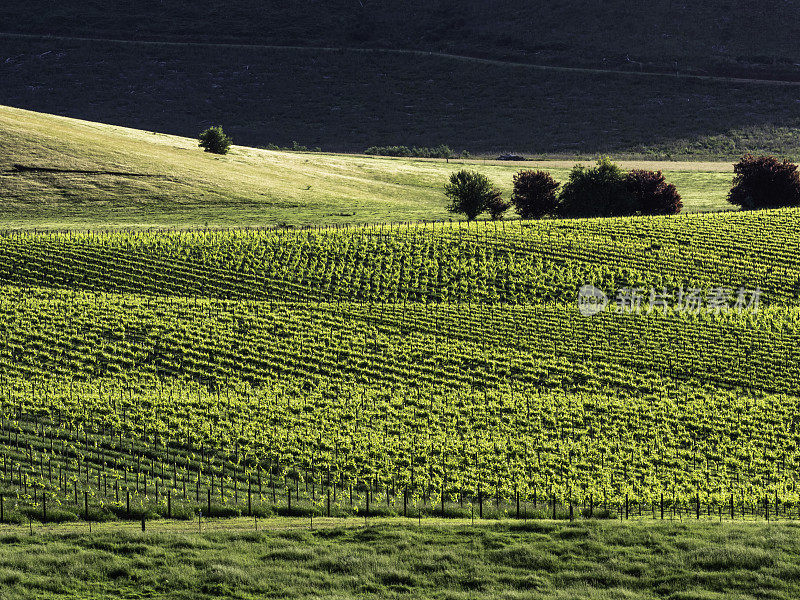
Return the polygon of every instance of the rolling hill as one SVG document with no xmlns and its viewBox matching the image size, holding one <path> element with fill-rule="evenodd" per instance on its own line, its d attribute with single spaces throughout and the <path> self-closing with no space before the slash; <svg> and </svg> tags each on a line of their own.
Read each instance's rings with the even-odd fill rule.
<svg viewBox="0 0 800 600">
<path fill-rule="evenodd" d="M 797 487 L 800 446 L 798 383 L 800 376 L 796 209 L 742 213 L 501 223 L 390 224 L 293 230 L 24 232 L 0 237 L 0 450 L 0 501 L 7 522 L 93 521 L 236 516 L 433 516 L 522 519 L 522 506 L 538 518 L 716 519 L 800 519 Z M 576 290 L 588 281 L 609 293 L 630 288 L 672 291 L 670 306 L 634 311 L 612 305 L 601 314 L 583 317 L 575 307 Z M 760 290 L 761 304 L 735 308 L 736 289 Z M 705 302 L 717 289 L 727 290 L 726 311 Z M 677 292 L 696 289 L 700 303 L 693 309 Z"/>
<path fill-rule="evenodd" d="M 522 168 L 544 167 L 563 179 L 573 163 L 569 161 L 510 163 L 491 161 L 446 161 L 262 150 L 237 146 L 224 157 L 203 153 L 192 139 L 71 119 L 0 106 L 0 228 L 205 227 L 312 225 L 449 219 L 442 187 L 450 172 L 465 165 L 487 173 L 508 196 L 513 174 Z M 725 199 L 732 175 L 731 163 L 680 163 L 636 162 L 623 165 L 662 169 L 678 187 L 688 211 L 727 210 Z"/>
</svg>

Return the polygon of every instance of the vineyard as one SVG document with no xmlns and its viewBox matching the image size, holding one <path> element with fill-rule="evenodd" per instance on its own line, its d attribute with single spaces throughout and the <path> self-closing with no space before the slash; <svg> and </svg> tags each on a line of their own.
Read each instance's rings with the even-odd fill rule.
<svg viewBox="0 0 800 600">
<path fill-rule="evenodd" d="M 494 517 L 800 518 L 800 269 L 795 210 L 671 217 L 490 223 L 437 223 L 275 230 L 4 233 L 0 238 L 0 521 L 12 522 L 249 515 L 376 515 Z M 607 311 L 589 318 L 577 312 L 577 290 L 588 282 L 612 294 L 621 288 L 749 288 L 762 292 L 759 311 Z"/>
<path fill-rule="evenodd" d="M 538 304 L 551 302 L 574 303 L 578 288 L 587 280 L 608 291 L 627 287 L 660 288 L 729 286 L 762 289 L 765 303 L 796 306 L 800 285 L 800 240 L 795 233 L 796 210 L 754 213 L 685 215 L 671 217 L 476 223 L 383 224 L 370 226 L 264 230 L 30 233 L 0 233 L 0 281 L 18 286 L 55 288 L 124 294 L 263 301 L 317 302 L 362 301 L 380 305 L 396 303 L 449 304 Z"/>
</svg>

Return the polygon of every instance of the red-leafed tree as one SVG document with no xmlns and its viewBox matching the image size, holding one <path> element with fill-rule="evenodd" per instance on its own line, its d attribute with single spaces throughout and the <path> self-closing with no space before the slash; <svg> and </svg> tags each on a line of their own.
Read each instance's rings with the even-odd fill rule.
<svg viewBox="0 0 800 600">
<path fill-rule="evenodd" d="M 797 165 L 785 160 L 781 161 L 773 156 L 757 156 L 747 155 L 734 165 L 734 175 L 733 186 L 728 196 L 728 201 L 744 209 L 752 209 L 800 206 L 800 176 Z"/>
<path fill-rule="evenodd" d="M 634 209 L 641 214 L 650 215 L 666 215 L 679 213 L 683 207 L 681 197 L 674 185 L 666 182 L 661 171 L 652 171 L 635 169 L 629 172 L 626 178 L 626 187 L 631 195 Z"/>
<path fill-rule="evenodd" d="M 556 192 L 560 185 L 550 174 L 544 171 L 522 170 L 513 177 L 513 193 L 511 201 L 522 219 L 536 218 L 555 213 L 558 203 Z"/>
</svg>

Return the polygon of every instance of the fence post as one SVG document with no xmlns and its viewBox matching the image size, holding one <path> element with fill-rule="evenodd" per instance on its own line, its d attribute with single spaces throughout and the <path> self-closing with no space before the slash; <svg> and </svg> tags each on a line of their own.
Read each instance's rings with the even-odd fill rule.
<svg viewBox="0 0 800 600">
<path fill-rule="evenodd" d="M 765 495 L 765 517 L 768 522 L 769 520 L 769 499 L 767 495 Z"/>
</svg>

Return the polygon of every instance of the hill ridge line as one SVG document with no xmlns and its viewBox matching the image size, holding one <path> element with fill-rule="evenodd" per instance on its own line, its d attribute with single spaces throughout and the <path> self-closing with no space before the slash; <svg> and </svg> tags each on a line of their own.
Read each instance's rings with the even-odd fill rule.
<svg viewBox="0 0 800 600">
<path fill-rule="evenodd" d="M 487 65 L 503 66 L 543 71 L 578 73 L 601 75 L 628 75 L 644 77 L 658 77 L 722 83 L 787 86 L 800 86 L 800 81 L 727 77 L 710 75 L 704 75 L 611 69 L 602 69 L 583 67 L 567 67 L 475 57 L 464 55 L 432 51 L 386 48 L 362 48 L 327 46 L 305 46 L 258 44 L 245 44 L 202 42 L 185 42 L 146 40 L 131 40 L 112 38 L 96 38 L 88 37 L 0 32 L 0 38 L 73 41 L 80 42 L 98 42 L 102 43 L 184 47 L 197 47 L 245 49 L 316 51 L 329 52 L 356 52 L 368 54 L 390 54 L 426 57 L 435 57 Z"/>
</svg>

